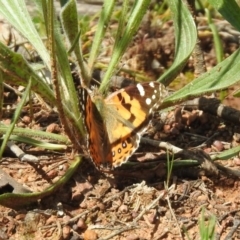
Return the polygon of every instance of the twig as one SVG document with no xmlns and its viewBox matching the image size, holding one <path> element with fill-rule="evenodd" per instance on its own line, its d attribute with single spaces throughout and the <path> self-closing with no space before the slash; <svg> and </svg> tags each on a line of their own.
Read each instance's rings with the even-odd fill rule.
<svg viewBox="0 0 240 240">
<path fill-rule="evenodd" d="M 233 223 L 233 225 L 231 229 L 227 235 L 224 240 L 233 239 L 233 237 L 232 239 L 233 235 L 240 225 L 240 219 L 239 219 L 235 217 Z"/>
<path fill-rule="evenodd" d="M 122 228 L 117 231 L 114 232 L 107 236 L 108 237 L 102 238 L 97 239 L 99 240 L 106 240 L 111 239 L 115 236 L 121 234 L 123 232 L 131 230 L 137 228 L 136 226 L 130 225 L 132 226 L 124 227 Z"/>
<path fill-rule="evenodd" d="M 145 206 L 147 207 L 143 209 L 141 213 L 137 216 L 133 222 L 133 224 L 136 224 L 138 220 L 140 220 L 143 215 L 157 204 L 157 203 L 162 197 L 166 195 L 167 192 L 165 191 L 161 193 L 160 193 L 158 197 L 153 201 L 152 202 L 152 203 L 147 206 Z"/>
<path fill-rule="evenodd" d="M 233 210 L 226 213 L 220 217 L 219 217 L 218 221 L 220 222 L 224 219 L 229 215 L 237 212 L 240 212 L 240 208 Z"/>
<path fill-rule="evenodd" d="M 173 218 L 174 219 L 179 231 L 179 234 L 182 239 L 184 239 L 182 235 L 181 228 L 176 217 L 174 212 L 171 206 L 170 199 L 169 201 L 169 197 L 168 194 L 166 198 L 169 208 L 169 209 Z"/>
<path fill-rule="evenodd" d="M 154 140 L 142 137 L 141 139 L 141 143 L 146 143 L 151 145 L 155 147 L 161 147 L 168 150 L 169 151 L 175 154 L 180 152 L 184 150 L 182 149 L 177 147 L 169 143 L 165 142 L 161 142 Z"/>
<path fill-rule="evenodd" d="M 213 98 L 199 97 L 201 98 L 196 98 L 192 100 L 186 101 L 184 104 L 185 107 L 188 107 L 193 106 L 197 108 L 198 109 L 211 114 L 215 116 L 217 116 L 223 119 L 231 122 L 237 124 L 239 124 L 240 120 L 240 111 L 231 107 L 223 105 L 219 99 Z"/>
<path fill-rule="evenodd" d="M 194 70 L 195 77 L 197 77 L 206 72 L 206 67 L 204 57 L 204 55 L 200 44 L 201 42 L 199 38 L 199 34 L 198 33 L 196 44 L 194 49 L 193 52 Z M 197 15 L 196 16 L 195 1 L 191 0 L 187 0 L 187 4 L 188 8 L 190 11 L 193 17 L 195 23 L 197 28 L 198 23 L 196 19 Z"/>
<path fill-rule="evenodd" d="M 101 238 L 101 240 L 106 240 L 110 239 L 115 236 L 123 232 L 131 230 L 135 228 L 139 228 L 136 225 L 137 223 L 142 217 L 145 213 L 155 206 L 160 199 L 166 194 L 165 190 L 164 192 L 160 193 L 158 197 L 150 204 L 142 210 L 142 211 L 129 226 L 124 227 L 119 230 L 115 231 L 109 235 L 105 238 Z"/>
<path fill-rule="evenodd" d="M 57 229 L 58 230 L 56 238 L 57 239 L 59 240 L 62 239 L 62 232 L 63 234 L 62 230 L 61 225 L 59 221 L 56 221 Z"/>
<path fill-rule="evenodd" d="M 216 166 L 222 171 L 230 175 L 237 176 L 235 177 L 240 177 L 240 171 L 235 169 L 231 169 L 221 165 L 222 164 L 215 163 Z"/>
<path fill-rule="evenodd" d="M 91 212 L 92 212 L 98 208 L 98 206 L 95 206 L 90 209 L 86 210 L 83 212 L 70 219 L 66 222 L 62 223 L 62 225 L 66 225 L 72 223 L 76 221 L 83 216 Z M 104 200 L 103 203 L 106 203 L 114 199 L 115 198 L 117 198 L 124 194 L 126 191 L 134 187 L 135 187 L 135 183 L 134 185 L 126 187 L 124 190 L 119 193 L 112 196 Z"/>
<path fill-rule="evenodd" d="M 12 152 L 23 162 L 35 163 L 39 162 L 39 160 L 36 156 L 28 154 L 25 154 L 13 141 L 9 141 L 8 143 L 7 141 L 7 145 Z"/>
</svg>

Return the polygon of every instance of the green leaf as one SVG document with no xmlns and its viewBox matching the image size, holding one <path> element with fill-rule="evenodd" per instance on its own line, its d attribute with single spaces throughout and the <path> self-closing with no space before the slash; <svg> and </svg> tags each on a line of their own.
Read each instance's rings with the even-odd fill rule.
<svg viewBox="0 0 240 240">
<path fill-rule="evenodd" d="M 88 70 L 87 65 L 84 61 L 82 50 L 81 48 L 80 33 L 79 25 L 78 20 L 77 8 L 76 1 L 74 0 L 69 0 L 63 8 L 61 12 L 60 17 L 64 31 L 68 41 L 69 41 L 70 49 L 73 49 L 77 62 L 80 68 L 80 72 L 81 78 L 85 80 L 85 82 L 90 82 L 91 77 L 90 79 L 89 68 Z M 72 93 L 74 88 L 75 89 L 74 85 L 72 85 L 73 81 L 69 82 L 68 83 L 68 88 Z M 76 98 L 73 102 L 77 103 L 78 101 Z M 60 54 L 59 59 L 61 56 Z"/>
<path fill-rule="evenodd" d="M 42 192 L 26 193 L 21 193 L 23 194 L 17 193 L 9 193 L 1 194 L 0 197 L 0 204 L 4 206 L 6 206 L 10 208 L 15 208 L 24 206 L 50 195 L 54 193 L 55 192 L 67 182 L 72 176 L 78 167 L 81 162 L 82 158 L 81 159 L 79 156 L 75 157 L 74 161 L 69 168 L 65 174 L 56 182 L 52 185 L 47 188 L 43 191 Z"/>
<path fill-rule="evenodd" d="M 27 86 L 29 77 L 31 77 L 32 83 L 31 89 L 36 93 L 40 95 L 45 101 L 53 105 L 57 106 L 57 101 L 52 90 L 50 89 L 49 85 L 45 83 L 41 77 L 31 67 L 21 55 L 13 52 L 0 42 L 0 68 L 3 73 L 3 79 L 9 83 L 16 85 Z M 78 128 L 80 128 L 78 119 L 80 118 L 76 116 L 71 108 L 67 107 L 65 102 L 63 102 L 64 111 L 67 117 L 74 123 L 78 125 Z M 77 105 L 77 101 L 75 104 Z"/>
<path fill-rule="evenodd" d="M 219 11 L 226 20 L 239 31 L 240 31 L 240 9 L 236 1 L 234 0 L 209 0 L 210 4 Z"/>
<path fill-rule="evenodd" d="M 4 136 L 2 144 L 0 150 L 0 160 L 2 157 L 3 152 L 5 149 L 6 145 L 13 130 L 17 121 L 18 120 L 21 113 L 23 107 L 26 101 L 26 100 L 29 96 L 30 91 L 32 82 L 30 77 L 28 85 L 19 104 L 18 105 L 14 113 L 12 121 Z"/>
<path fill-rule="evenodd" d="M 6 1 L 0 1 L 0 12 L 3 17 L 18 31 L 32 44 L 45 63 L 48 67 L 49 70 L 50 68 L 50 58 L 47 50 L 33 24 L 30 16 L 27 10 L 24 0 L 10 0 Z"/>
<path fill-rule="evenodd" d="M 38 75 L 21 55 L 17 53 L 15 53 L 9 49 L 3 44 L 0 41 L 0 68 L 4 74 L 4 81 L 8 80 L 8 83 L 11 83 L 17 85 L 27 86 L 28 82 L 28 80 L 31 76 L 32 82 L 32 88 L 35 92 L 40 94 L 44 99 L 54 104 L 55 100 L 56 102 L 53 92 L 50 88 Z"/>
<path fill-rule="evenodd" d="M 212 20 L 212 17 L 210 11 L 207 9 L 205 9 L 205 10 L 207 17 L 209 26 L 213 34 L 213 38 L 214 46 L 215 51 L 217 60 L 218 63 L 222 61 L 224 58 L 223 44 L 220 38 L 219 33 L 217 28 Z"/>
<path fill-rule="evenodd" d="M 99 21 L 98 19 L 98 24 L 96 30 L 96 31 L 92 45 L 91 52 L 90 50 L 90 55 L 88 60 L 88 64 L 90 72 L 91 73 L 93 72 L 94 64 L 96 59 L 99 52 L 100 46 L 108 25 L 109 24 L 115 2 L 115 0 L 110 0 L 112 1 L 106 0 L 105 0 L 103 4 L 102 10 L 101 13 Z"/>
<path fill-rule="evenodd" d="M 240 90 L 236 90 L 233 94 L 234 97 L 238 97 L 239 99 L 240 95 Z"/>
<path fill-rule="evenodd" d="M 157 81 L 161 81 L 164 85 L 168 85 L 179 73 L 185 65 L 189 58 L 195 46 L 197 38 L 197 33 L 195 24 L 192 16 L 186 5 L 183 1 L 179 0 L 169 0 L 168 3 L 171 10 L 174 25 L 175 39 L 175 54 L 174 61 L 172 65 Z"/>
<path fill-rule="evenodd" d="M 50 141 L 56 142 L 60 142 L 68 145 L 71 144 L 71 143 L 67 137 L 63 135 L 46 132 L 34 129 L 24 128 L 15 127 L 12 132 L 12 134 L 16 136 L 15 138 L 19 136 L 23 137 L 32 138 L 46 139 Z M 9 127 L 9 126 L 1 124 L 0 125 L 0 132 L 1 134 L 5 134 Z"/>
<path fill-rule="evenodd" d="M 116 67 L 127 48 L 137 30 L 138 29 L 143 17 L 147 10 L 150 3 L 150 0 L 138 0 L 140 1 L 135 1 L 135 4 L 132 10 L 131 14 L 128 19 L 127 24 L 124 30 L 121 38 L 115 43 L 111 60 L 110 61 L 108 68 L 104 76 L 102 83 L 100 87 L 100 91 L 104 92 L 108 89 L 109 81 L 113 73 L 116 69 Z"/>
<path fill-rule="evenodd" d="M 0 119 L 2 119 L 3 107 L 4 93 L 4 88 L 3 77 L 2 70 L 0 70 Z"/>
<path fill-rule="evenodd" d="M 240 146 L 236 146 L 238 147 L 234 147 L 230 149 L 226 150 L 222 152 L 211 155 L 211 159 L 214 161 L 215 160 L 227 160 L 231 158 L 233 158 L 233 157 L 238 155 L 240 151 Z"/>
<path fill-rule="evenodd" d="M 240 76 L 239 66 L 240 58 L 240 49 L 234 52 L 231 56 L 227 58 L 209 71 L 203 74 L 169 97 L 164 100 L 164 103 L 167 104 L 170 102 L 175 102 L 180 99 L 182 101 L 199 96 L 205 93 L 210 93 L 219 90 L 224 89 L 235 83 L 239 82 Z"/>
<path fill-rule="evenodd" d="M 67 149 L 67 145 L 59 144 L 55 144 L 41 141 L 31 138 L 21 136 L 21 137 L 13 135 L 11 135 L 9 139 L 14 141 L 18 141 L 19 142 L 28 144 L 33 146 L 43 148 L 41 149 L 56 150 L 65 150 Z"/>
</svg>

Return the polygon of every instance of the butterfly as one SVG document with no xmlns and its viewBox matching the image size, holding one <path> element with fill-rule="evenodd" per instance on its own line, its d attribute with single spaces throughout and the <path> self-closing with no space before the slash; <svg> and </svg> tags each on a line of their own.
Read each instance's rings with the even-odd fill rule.
<svg viewBox="0 0 240 240">
<path fill-rule="evenodd" d="M 88 149 L 90 156 L 97 168 L 110 169 L 117 167 L 126 162 L 132 154 L 136 151 L 139 146 L 141 136 L 144 132 L 149 123 L 153 111 L 157 109 L 162 102 L 163 98 L 167 95 L 167 91 L 163 85 L 157 82 L 140 83 L 132 85 L 114 92 L 105 98 L 100 93 L 97 88 L 91 90 L 81 87 L 80 90 L 80 106 L 88 137 Z"/>
</svg>

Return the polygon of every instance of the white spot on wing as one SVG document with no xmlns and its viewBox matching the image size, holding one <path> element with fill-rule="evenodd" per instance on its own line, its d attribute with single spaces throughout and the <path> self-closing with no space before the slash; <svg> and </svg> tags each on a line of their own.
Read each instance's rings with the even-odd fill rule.
<svg viewBox="0 0 240 240">
<path fill-rule="evenodd" d="M 150 87 L 154 88 L 155 87 L 154 82 L 150 82 L 149 85 Z"/>
<path fill-rule="evenodd" d="M 136 85 L 138 90 L 140 94 L 140 96 L 144 96 L 145 95 L 145 91 L 142 85 L 138 83 L 137 85 Z"/>
<path fill-rule="evenodd" d="M 146 104 L 149 105 L 150 105 L 152 101 L 150 100 L 152 99 L 148 98 L 146 100 Z"/>
</svg>

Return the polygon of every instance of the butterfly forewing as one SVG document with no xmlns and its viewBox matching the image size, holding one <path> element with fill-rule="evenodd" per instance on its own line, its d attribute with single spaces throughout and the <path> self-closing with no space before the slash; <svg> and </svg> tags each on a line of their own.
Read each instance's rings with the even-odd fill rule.
<svg viewBox="0 0 240 240">
<path fill-rule="evenodd" d="M 158 83 L 152 83 L 138 84 L 135 86 L 130 86 L 113 93 L 105 99 L 105 102 L 109 113 L 107 118 L 106 116 L 106 124 L 113 155 L 112 160 L 114 168 L 115 167 L 125 162 L 134 152 L 138 148 L 142 132 L 145 130 L 152 112 L 162 101 L 161 92 L 165 91 L 162 95 L 166 95 L 166 91 L 164 86 Z"/>
<path fill-rule="evenodd" d="M 126 88 L 113 93 L 105 99 L 108 115 L 105 120 L 108 131 L 110 136 L 110 143 L 120 138 L 125 135 L 129 134 L 133 131 L 138 132 L 147 125 L 153 109 L 161 103 L 161 99 L 160 90 L 162 88 L 162 84 L 150 82 L 152 83 L 139 84 L 135 86 L 130 86 Z M 118 130 L 123 128 L 123 132 Z"/>
</svg>

